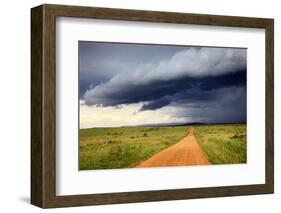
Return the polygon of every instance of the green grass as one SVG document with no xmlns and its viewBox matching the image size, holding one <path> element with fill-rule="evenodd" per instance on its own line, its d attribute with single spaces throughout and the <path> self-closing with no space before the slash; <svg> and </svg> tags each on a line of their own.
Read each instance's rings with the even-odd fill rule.
<svg viewBox="0 0 281 213">
<path fill-rule="evenodd" d="M 113 128 L 103 128 L 81 129 L 80 132 L 80 159 L 79 164 L 81 170 L 104 169 L 131 168 L 137 166 L 138 164 L 164 149 L 178 142 L 187 135 L 189 127 L 183 126 L 179 126 L 175 127 L 135 127 Z M 240 125 L 209 125 L 195 126 L 194 129 L 195 129 L 194 133 L 200 146 L 207 155 L 209 160 L 213 164 L 223 164 L 246 163 L 246 150 L 247 146 L 246 141 L 246 125 Z"/>
<path fill-rule="evenodd" d="M 246 163 L 247 155 L 246 148 L 247 150 L 246 135 L 246 124 L 238 124 L 236 125 L 216 125 L 196 126 L 194 133 L 197 140 L 199 144 L 204 151 L 207 155 L 209 160 L 212 164 L 229 164 L 242 163 Z"/>
<path fill-rule="evenodd" d="M 81 129 L 80 132 L 80 155 L 79 166 L 81 170 L 103 169 L 126 168 L 134 167 L 143 161 L 162 150 L 176 143 L 188 133 L 188 127 L 184 126 L 180 127 L 133 127 L 111 128 L 103 128 Z"/>
</svg>

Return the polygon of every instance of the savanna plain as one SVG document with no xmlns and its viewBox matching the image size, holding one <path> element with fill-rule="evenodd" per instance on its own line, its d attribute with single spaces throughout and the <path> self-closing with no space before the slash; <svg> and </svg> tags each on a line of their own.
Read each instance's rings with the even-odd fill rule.
<svg viewBox="0 0 281 213">
<path fill-rule="evenodd" d="M 191 130 L 199 146 L 207 157 L 210 164 L 237 164 L 246 163 L 247 157 L 246 128 L 246 124 L 222 124 L 218 125 L 205 125 L 183 126 L 128 127 L 108 128 L 98 128 L 80 129 L 79 158 L 79 170 L 109 169 L 130 168 L 136 167 L 141 163 L 161 152 L 178 143 L 186 137 Z"/>
</svg>

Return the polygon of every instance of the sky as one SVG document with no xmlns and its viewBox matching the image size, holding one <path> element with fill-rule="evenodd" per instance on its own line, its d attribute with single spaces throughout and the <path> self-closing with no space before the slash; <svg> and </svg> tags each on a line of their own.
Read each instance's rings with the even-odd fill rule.
<svg viewBox="0 0 281 213">
<path fill-rule="evenodd" d="M 243 48 L 228 48 L 168 45 L 115 43 L 79 41 L 79 93 L 80 115 L 80 128 L 133 126 L 151 124 L 191 123 L 195 122 L 212 123 L 246 123 L 246 82 L 247 50 Z"/>
</svg>

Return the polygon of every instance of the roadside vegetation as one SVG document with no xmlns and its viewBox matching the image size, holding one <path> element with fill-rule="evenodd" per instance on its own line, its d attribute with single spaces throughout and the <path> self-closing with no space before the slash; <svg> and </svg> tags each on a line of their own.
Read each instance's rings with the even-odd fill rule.
<svg viewBox="0 0 281 213">
<path fill-rule="evenodd" d="M 130 168 L 138 165 L 138 164 L 164 149 L 178 142 L 187 135 L 189 128 L 185 126 L 180 126 L 176 127 L 133 127 L 111 128 L 102 128 L 80 129 L 80 137 L 79 152 L 80 156 L 79 166 L 80 170 L 105 169 Z"/>
<path fill-rule="evenodd" d="M 208 125 L 196 126 L 195 129 L 194 134 L 199 144 L 203 150 L 207 154 L 209 161 L 213 164 L 231 164 L 246 163 L 247 155 L 247 145 L 246 141 L 247 137 L 246 132 L 246 124 L 228 124 L 226 125 Z"/>
</svg>

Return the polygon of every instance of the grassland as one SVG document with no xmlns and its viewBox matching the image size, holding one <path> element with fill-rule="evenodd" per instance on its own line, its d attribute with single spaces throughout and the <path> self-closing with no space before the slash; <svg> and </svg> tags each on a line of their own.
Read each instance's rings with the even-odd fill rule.
<svg viewBox="0 0 281 213">
<path fill-rule="evenodd" d="M 242 163 L 246 163 L 247 154 L 246 149 L 247 149 L 246 136 L 246 125 L 242 124 L 238 124 L 236 125 L 210 125 L 196 126 L 194 133 L 197 140 L 199 144 L 204 151 L 207 155 L 209 160 L 212 164 L 229 164 Z"/>
<path fill-rule="evenodd" d="M 126 168 L 134 167 L 143 161 L 162 150 L 178 142 L 188 134 L 188 127 L 184 126 L 178 126 L 176 127 L 133 127 L 111 128 L 102 128 L 80 129 L 80 155 L 79 166 L 81 170 L 103 169 Z"/>
<path fill-rule="evenodd" d="M 104 169 L 131 168 L 136 166 L 153 155 L 170 146 L 178 142 L 187 135 L 190 127 L 184 126 L 177 126 L 173 127 L 133 127 L 111 128 L 102 128 L 80 129 L 80 155 L 79 166 L 81 170 Z M 223 164 L 246 163 L 246 150 L 247 146 L 246 139 L 246 125 L 240 125 L 210 125 L 194 126 L 194 134 L 199 144 L 208 157 L 210 163 L 215 164 Z"/>
</svg>

